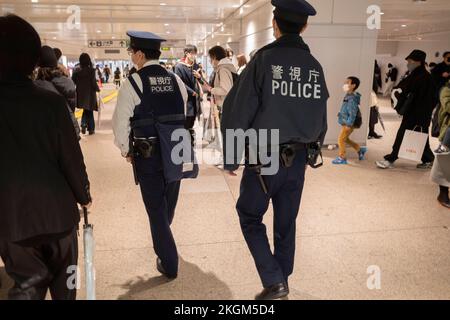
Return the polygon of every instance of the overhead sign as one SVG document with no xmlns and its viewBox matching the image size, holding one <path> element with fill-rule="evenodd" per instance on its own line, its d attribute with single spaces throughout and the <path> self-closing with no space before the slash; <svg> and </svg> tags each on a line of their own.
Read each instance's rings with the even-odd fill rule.
<svg viewBox="0 0 450 320">
<path fill-rule="evenodd" d="M 128 46 L 128 41 L 126 40 L 88 40 L 88 47 L 91 48 L 127 48 Z"/>
</svg>

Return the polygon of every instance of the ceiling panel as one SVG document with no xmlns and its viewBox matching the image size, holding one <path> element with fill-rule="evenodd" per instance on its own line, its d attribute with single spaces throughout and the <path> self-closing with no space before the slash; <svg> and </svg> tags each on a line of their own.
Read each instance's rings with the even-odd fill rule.
<svg viewBox="0 0 450 320">
<path fill-rule="evenodd" d="M 270 0 L 107 0 L 38 0 L 37 4 L 29 0 L 0 0 L 1 13 L 13 12 L 25 18 L 33 24 L 47 43 L 56 43 L 70 53 L 76 54 L 87 49 L 88 40 L 124 39 L 129 29 L 152 31 L 170 40 L 184 40 L 198 45 L 213 31 L 216 35 L 218 42 L 236 41 L 239 37 L 240 29 L 239 19 Z M 400 40 L 425 39 L 433 34 L 450 30 L 450 0 L 428 0 L 424 3 L 418 3 L 412 0 L 383 0 L 382 9 L 382 28 L 379 33 L 379 39 Z M 80 8 L 80 19 L 79 29 L 70 29 L 66 23 L 71 13 L 66 10 L 75 3 Z"/>
</svg>

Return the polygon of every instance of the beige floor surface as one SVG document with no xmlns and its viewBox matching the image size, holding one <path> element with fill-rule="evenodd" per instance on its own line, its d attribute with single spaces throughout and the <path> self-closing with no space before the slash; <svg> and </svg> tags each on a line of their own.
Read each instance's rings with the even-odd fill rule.
<svg viewBox="0 0 450 320">
<path fill-rule="evenodd" d="M 354 152 L 350 151 L 350 166 L 332 166 L 331 161 L 336 155 L 336 151 L 325 151 L 325 166 L 318 170 L 308 170 L 298 222 L 297 249 L 295 270 L 290 282 L 291 292 L 290 299 L 450 299 L 450 211 L 438 205 L 436 198 L 438 188 L 429 180 L 429 171 L 419 171 L 409 161 L 399 161 L 395 170 L 383 171 L 376 168 L 374 162 L 390 151 L 400 120 L 387 108 L 382 108 L 386 123 L 385 138 L 368 142 L 368 161 L 359 162 Z M 241 171 L 237 177 L 229 177 L 212 165 L 202 165 L 199 179 L 183 182 L 173 230 L 178 246 L 180 257 L 179 278 L 171 282 L 165 281 L 156 270 L 147 216 L 137 187 L 133 184 L 131 168 L 121 157 L 112 140 L 111 117 L 115 104 L 115 100 L 106 105 L 102 117 L 102 123 L 95 136 L 85 136 L 81 142 L 91 182 L 94 201 L 91 218 L 95 226 L 96 249 L 97 299 L 251 299 L 262 288 L 254 264 L 242 236 L 234 206 L 238 196 Z M 381 288 L 370 290 L 367 286 L 369 266 L 379 266 Z M 7 289 L 11 284 L 0 266 L 0 275 L 5 283 L 0 292 L 0 299 L 5 298 Z M 272 234 L 272 210 L 270 209 L 265 219 L 270 238 Z M 84 299 L 84 285 L 77 298 Z M 84 256 L 81 247 L 80 266 Z"/>
</svg>

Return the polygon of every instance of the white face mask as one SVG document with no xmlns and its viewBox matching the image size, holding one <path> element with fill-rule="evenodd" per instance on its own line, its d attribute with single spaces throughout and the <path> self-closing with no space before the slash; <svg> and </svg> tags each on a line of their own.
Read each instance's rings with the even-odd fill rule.
<svg viewBox="0 0 450 320">
<path fill-rule="evenodd" d="M 342 88 L 345 93 L 349 92 L 350 90 L 350 88 L 348 84 L 344 84 Z"/>
</svg>

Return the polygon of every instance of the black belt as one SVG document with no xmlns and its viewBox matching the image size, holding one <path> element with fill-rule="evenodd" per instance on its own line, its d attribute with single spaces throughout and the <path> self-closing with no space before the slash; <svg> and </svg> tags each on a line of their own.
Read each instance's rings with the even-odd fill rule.
<svg viewBox="0 0 450 320">
<path fill-rule="evenodd" d="M 186 118 L 184 114 L 177 114 L 173 115 L 165 115 L 157 117 L 156 120 L 153 118 L 142 119 L 136 120 L 131 120 L 131 128 L 133 129 L 141 127 L 149 126 L 153 125 L 158 122 L 159 123 L 169 122 L 180 121 L 185 121 Z"/>
</svg>

